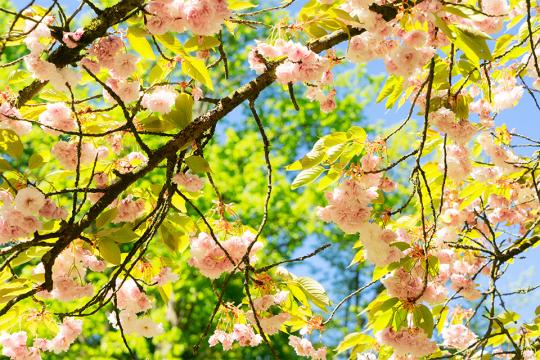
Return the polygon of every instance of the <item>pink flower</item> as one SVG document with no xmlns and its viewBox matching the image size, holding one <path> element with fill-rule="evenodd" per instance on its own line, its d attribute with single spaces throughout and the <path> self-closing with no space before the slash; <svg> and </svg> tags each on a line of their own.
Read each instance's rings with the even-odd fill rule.
<svg viewBox="0 0 540 360">
<path fill-rule="evenodd" d="M 116 292 L 117 300 L 117 305 L 119 310 L 125 310 L 130 313 L 136 314 L 151 309 L 152 305 L 151 301 L 147 296 L 138 286 L 135 281 L 131 279 L 127 279 L 122 284 L 121 280 L 117 280 L 117 286 L 121 285 L 120 289 Z"/>
<path fill-rule="evenodd" d="M 60 327 L 60 331 L 49 343 L 48 349 L 56 354 L 67 351 L 71 345 L 82 332 L 82 320 L 77 320 L 71 317 L 65 317 Z"/>
<path fill-rule="evenodd" d="M 39 122 L 44 125 L 43 128 L 44 131 L 52 135 L 57 135 L 64 131 L 70 132 L 75 130 L 76 126 L 75 120 L 72 116 L 72 110 L 63 103 L 50 103 L 46 105 L 46 110 L 40 114 L 39 118 Z"/>
<path fill-rule="evenodd" d="M 224 272 L 231 271 L 235 265 L 239 263 L 245 254 L 249 246 L 253 240 L 254 236 L 251 232 L 247 231 L 241 236 L 232 236 L 227 240 L 221 242 L 221 246 L 225 249 L 235 264 L 231 263 L 231 261 L 210 235 L 203 232 L 199 233 L 198 238 L 192 238 L 190 247 L 191 257 L 188 262 L 191 266 L 198 268 L 203 275 L 211 279 L 216 279 Z M 262 247 L 258 241 L 252 248 L 250 254 L 250 259 L 252 262 L 256 261 L 255 253 Z"/>
<path fill-rule="evenodd" d="M 78 158 L 78 142 L 69 143 L 64 141 L 60 141 L 54 145 L 51 152 L 57 159 L 61 165 L 70 170 L 74 170 L 77 168 Z M 96 158 L 98 154 L 96 149 L 92 144 L 83 142 L 81 146 L 80 157 L 80 167 L 93 163 Z"/>
<path fill-rule="evenodd" d="M 173 176 L 172 181 L 179 186 L 190 192 L 197 192 L 201 191 L 204 185 L 203 179 L 196 175 L 189 173 L 190 172 L 184 173 L 181 172 Z"/>
<path fill-rule="evenodd" d="M 130 80 L 120 80 L 111 78 L 106 81 L 106 85 L 110 87 L 110 88 L 124 103 L 128 103 L 139 99 L 140 92 L 139 89 L 140 85 L 138 81 Z M 103 96 L 106 101 L 111 102 L 117 102 L 112 96 L 107 89 L 103 88 Z"/>
<path fill-rule="evenodd" d="M 383 345 L 388 345 L 394 349 L 394 355 L 401 356 L 411 355 L 415 358 L 426 356 L 434 352 L 438 349 L 436 344 L 430 340 L 422 329 L 418 328 L 403 328 L 397 331 L 391 328 L 387 328 L 376 334 L 378 342 Z"/>
<path fill-rule="evenodd" d="M 35 348 L 28 348 L 26 344 L 27 340 L 27 335 L 25 331 L 22 331 L 10 334 L 3 332 L 0 336 L 0 342 L 3 347 L 2 354 L 9 357 L 13 360 L 40 360 L 41 358 L 39 350 Z"/>
<path fill-rule="evenodd" d="M 4 103 L 0 105 L 0 129 L 6 129 L 14 131 L 17 135 L 21 136 L 26 134 L 30 132 L 32 128 L 32 124 L 23 120 L 21 115 L 19 111 L 8 102 L 4 102 Z"/>
<path fill-rule="evenodd" d="M 347 233 L 354 233 L 359 231 L 362 225 L 366 223 L 370 215 L 371 211 L 369 207 L 369 202 L 377 197 L 376 189 L 368 188 L 358 181 L 352 180 L 346 180 L 332 192 L 325 193 L 327 198 L 329 205 L 324 208 L 319 208 L 317 211 L 318 215 L 323 221 L 336 223 L 340 229 Z"/>
<path fill-rule="evenodd" d="M 202 97 L 203 99 L 203 93 L 202 89 L 198 88 L 199 87 L 193 86 L 191 94 L 192 96 L 195 101 L 199 101 Z"/>
<path fill-rule="evenodd" d="M 476 341 L 477 337 L 470 329 L 461 324 L 453 324 L 446 327 L 442 330 L 442 336 L 444 340 L 444 344 L 445 346 L 462 350 L 466 349 Z"/>
<path fill-rule="evenodd" d="M 190 0 L 185 3 L 184 10 L 188 28 L 194 33 L 198 35 L 212 35 L 218 33 L 225 19 L 229 17 L 231 13 L 227 6 L 227 0 Z"/>
<path fill-rule="evenodd" d="M 110 67 L 110 72 L 112 77 L 116 79 L 123 80 L 127 78 L 136 71 L 136 65 L 139 59 L 135 55 L 125 53 L 115 56 L 113 61 Z"/>
<path fill-rule="evenodd" d="M 161 86 L 156 88 L 150 93 L 144 95 L 142 99 L 141 104 L 146 108 L 152 112 L 157 112 L 162 114 L 166 114 L 170 112 L 175 103 L 176 96 L 176 92 L 172 90 L 165 86 Z"/>
<path fill-rule="evenodd" d="M 210 347 L 214 347 L 215 346 L 219 343 L 221 343 L 224 351 L 230 350 L 235 339 L 234 338 L 232 332 L 231 334 L 227 333 L 222 330 L 216 329 L 213 335 L 209 338 L 208 342 Z"/>
<path fill-rule="evenodd" d="M 259 345 L 262 341 L 261 335 L 255 334 L 252 327 L 248 325 L 240 324 L 235 324 L 233 331 L 233 338 L 242 346 L 251 346 L 251 347 Z"/>
<path fill-rule="evenodd" d="M 441 108 L 430 115 L 430 119 L 433 124 L 438 127 L 441 132 L 447 133 L 450 138 L 459 145 L 463 145 L 470 141 L 477 131 L 473 124 L 466 120 L 457 120 L 454 113 L 450 110 L 446 108 Z"/>
<path fill-rule="evenodd" d="M 84 33 L 84 29 L 79 29 L 74 32 L 64 32 L 63 35 L 62 39 L 68 48 L 74 48 L 78 46 L 78 42 L 81 38 Z"/>
<path fill-rule="evenodd" d="M 92 46 L 89 51 L 91 55 L 96 56 L 100 64 L 107 67 L 111 67 L 113 64 L 115 56 L 118 51 L 124 47 L 122 40 L 118 37 L 114 36 L 109 36 L 97 39 Z"/>
<path fill-rule="evenodd" d="M 112 223 L 133 222 L 143 214 L 145 206 L 145 202 L 144 199 L 140 199 L 134 200 L 132 195 L 128 195 L 128 196 L 120 201 L 116 205 L 117 210 L 116 217 L 112 221 Z"/>
<path fill-rule="evenodd" d="M 0 211 L 0 243 L 3 243 L 15 240 L 21 238 L 29 237 L 33 233 L 41 228 L 41 222 L 35 217 L 26 215 L 14 209 L 4 207 Z"/>
<path fill-rule="evenodd" d="M 15 205 L 15 209 L 19 211 L 25 215 L 37 215 L 40 210 L 45 204 L 45 196 L 37 189 L 32 187 L 28 187 L 22 189 L 18 191 L 16 196 L 14 200 Z"/>
<path fill-rule="evenodd" d="M 167 267 L 162 267 L 159 274 L 152 278 L 152 282 L 157 284 L 157 285 L 161 286 L 167 283 L 176 281 L 179 277 L 171 271 L 171 268 Z"/>
<path fill-rule="evenodd" d="M 67 215 L 67 213 L 65 209 L 61 207 L 58 207 L 51 199 L 47 198 L 46 198 L 43 206 L 39 211 L 39 215 L 49 219 L 53 219 L 57 220 L 66 219 Z"/>
<path fill-rule="evenodd" d="M 319 360 L 326 359 L 326 351 L 327 351 L 326 347 L 322 347 L 316 350 L 315 349 L 312 344 L 308 339 L 302 338 L 292 335 L 289 338 L 289 345 L 291 345 L 295 351 L 297 355 L 301 356 L 308 357 L 314 360 Z"/>
</svg>

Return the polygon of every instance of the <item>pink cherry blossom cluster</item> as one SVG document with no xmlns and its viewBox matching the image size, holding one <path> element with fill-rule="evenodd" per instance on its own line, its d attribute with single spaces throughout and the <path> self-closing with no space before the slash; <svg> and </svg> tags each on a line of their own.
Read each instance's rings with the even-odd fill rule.
<svg viewBox="0 0 540 360">
<path fill-rule="evenodd" d="M 298 82 L 315 82 L 320 80 L 329 68 L 329 61 L 315 53 L 303 45 L 290 41 L 284 41 L 280 39 L 273 45 L 258 41 L 256 47 L 251 50 L 248 58 L 250 67 L 258 73 L 262 73 L 266 68 L 265 59 L 271 60 L 286 57 L 286 60 L 276 68 L 276 73 L 277 81 L 283 84 Z"/>
<path fill-rule="evenodd" d="M 467 120 L 463 119 L 456 119 L 456 114 L 449 109 L 442 107 L 434 112 L 430 113 L 430 122 L 434 125 L 442 132 L 448 134 L 448 137 L 456 143 L 460 145 L 464 145 L 470 141 L 476 133 L 477 131 L 475 126 Z"/>
<path fill-rule="evenodd" d="M 173 176 L 172 181 L 179 186 L 189 192 L 197 192 L 201 191 L 204 186 L 204 182 L 202 178 L 189 172 L 184 173 L 180 172 Z"/>
<path fill-rule="evenodd" d="M 372 223 L 364 223 L 359 230 L 361 241 L 364 246 L 366 258 L 377 266 L 383 267 L 399 260 L 404 256 L 403 252 L 391 244 L 397 241 L 397 234 L 393 231 L 389 229 L 382 229 L 379 225 Z"/>
<path fill-rule="evenodd" d="M 376 335 L 378 342 L 383 345 L 388 345 L 394 349 L 394 354 L 398 356 L 405 356 L 409 355 L 413 358 L 420 358 L 428 355 L 438 350 L 438 348 L 436 344 L 428 338 L 427 334 L 422 329 L 414 327 L 408 327 L 397 330 L 390 328 L 385 328 Z"/>
<path fill-rule="evenodd" d="M 54 17 L 50 16 L 46 16 L 38 25 L 38 20 L 26 20 L 25 27 L 25 31 L 29 33 L 25 38 L 25 45 L 30 49 L 30 54 L 24 57 L 24 61 L 28 69 L 36 79 L 50 82 L 57 90 L 61 91 L 70 92 L 66 84 L 67 82 L 72 89 L 80 81 L 80 74 L 69 67 L 58 68 L 53 64 L 40 58 L 41 52 L 47 49 L 47 44 L 51 42 L 52 38 L 49 26 L 54 23 Z M 78 34 L 82 35 L 82 30 L 78 30 Z"/>
<path fill-rule="evenodd" d="M 325 360 L 327 357 L 326 352 L 327 354 L 327 347 L 322 347 L 315 349 L 313 345 L 307 338 L 302 338 L 292 335 L 289 338 L 289 345 L 292 346 L 298 356 L 307 357 L 313 360 Z"/>
<path fill-rule="evenodd" d="M 322 220 L 328 222 L 334 222 L 342 230 L 346 233 L 351 234 L 360 231 L 362 227 L 368 220 L 371 214 L 369 204 L 378 196 L 376 187 L 369 186 L 356 179 L 347 179 L 331 192 L 328 192 L 324 195 L 330 204 L 323 208 L 318 208 L 317 213 Z"/>
<path fill-rule="evenodd" d="M 21 136 L 28 133 L 33 129 L 31 123 L 17 119 L 22 119 L 20 112 L 7 101 L 0 105 L 0 129 L 5 129 L 14 131 L 17 135 Z"/>
<path fill-rule="evenodd" d="M 216 279 L 224 272 L 229 272 L 233 270 L 237 264 L 241 261 L 256 236 L 248 230 L 244 232 L 241 236 L 232 236 L 224 241 L 220 241 L 220 247 L 212 236 L 204 232 L 199 233 L 197 237 L 192 238 L 190 248 L 191 257 L 188 262 L 191 266 L 195 267 L 205 276 L 211 279 Z M 252 247 L 250 253 L 250 261 L 255 262 L 256 258 L 255 253 L 263 246 L 258 240 Z M 230 257 L 234 261 L 234 265 L 222 249 L 226 250 Z"/>
<path fill-rule="evenodd" d="M 152 112 L 157 112 L 161 114 L 166 114 L 170 112 L 175 103 L 177 93 L 169 87 L 165 86 L 155 87 L 150 93 L 145 94 L 142 99 L 141 104 L 146 108 Z"/>
<path fill-rule="evenodd" d="M 4 205 L 0 209 L 0 243 L 4 243 L 28 237 L 41 228 L 42 224 L 38 217 L 39 216 L 49 219 L 62 219 L 66 218 L 67 214 L 65 210 L 57 206 L 52 200 L 48 199 L 37 189 L 33 187 L 27 187 L 18 191 L 15 197 L 8 191 L 0 191 L 0 199 Z"/>
<path fill-rule="evenodd" d="M 476 343 L 477 337 L 470 329 L 465 326 L 461 324 L 453 324 L 446 327 L 442 330 L 442 335 L 444 342 L 443 344 L 448 347 L 455 348 L 461 350 L 468 348 L 471 344 Z"/>
<path fill-rule="evenodd" d="M 145 9 L 151 14 L 146 23 L 147 28 L 151 33 L 156 35 L 163 34 L 167 32 L 182 32 L 189 30 L 198 35 L 213 35 L 219 32 L 224 21 L 230 17 L 231 13 L 227 4 L 227 0 L 152 0 L 146 5 Z"/>
<path fill-rule="evenodd" d="M 8 357 L 12 360 L 41 360 L 41 351 L 48 351 L 53 352 L 56 354 L 67 351 L 71 345 L 82 332 L 82 321 L 67 316 L 60 325 L 58 334 L 51 340 L 36 337 L 33 341 L 33 346 L 28 347 L 27 342 L 27 333 L 23 331 L 9 334 L 5 332 L 0 334 L 0 342 L 3 346 L 2 354 Z"/>
<path fill-rule="evenodd" d="M 138 56 L 121 51 L 125 48 L 123 42 L 118 36 L 107 36 L 94 41 L 88 53 L 95 59 L 90 58 L 86 58 L 81 61 L 81 66 L 85 67 L 94 74 L 98 72 L 101 67 L 107 68 L 111 77 L 106 83 L 109 88 L 119 96 L 122 101 L 126 102 L 130 102 L 138 99 L 138 92 L 139 84 L 137 81 L 127 80 L 137 69 Z M 103 94 L 104 98 L 109 101 L 114 101 L 109 89 L 103 88 Z"/>
<path fill-rule="evenodd" d="M 144 167 L 148 163 L 148 159 L 143 153 L 139 152 L 132 152 L 124 157 L 119 159 L 116 163 L 116 167 L 120 174 L 125 174 L 136 171 Z"/>
<path fill-rule="evenodd" d="M 163 332 L 163 327 L 161 323 L 156 323 L 148 316 L 138 316 L 139 313 L 146 312 L 152 308 L 152 302 L 148 297 L 141 289 L 135 281 L 131 279 L 124 280 L 126 281 L 117 280 L 117 285 L 119 288 L 116 294 L 117 300 L 117 306 L 120 311 L 118 315 L 122 329 L 127 334 L 134 334 L 150 338 L 158 335 Z M 115 311 L 108 316 L 109 321 L 114 328 L 118 328 L 117 315 Z"/>
<path fill-rule="evenodd" d="M 62 103 L 50 103 L 46 105 L 46 110 L 40 114 L 39 121 L 42 125 L 43 130 L 47 133 L 53 135 L 57 135 L 63 132 L 70 132 L 76 130 L 76 123 L 71 110 L 66 104 Z"/>
<path fill-rule="evenodd" d="M 80 168 L 92 164 L 97 160 L 102 159 L 108 155 L 108 150 L 105 146 L 101 146 L 97 149 L 92 143 L 83 141 L 80 146 L 80 152 L 79 149 L 79 141 L 69 142 L 61 140 L 53 146 L 51 152 L 63 167 L 69 170 L 76 170 L 78 164 Z"/>
<path fill-rule="evenodd" d="M 214 347 L 219 343 L 221 343 L 224 350 L 230 350 L 234 342 L 237 341 L 239 345 L 243 347 L 248 346 L 258 346 L 262 341 L 261 335 L 255 333 L 253 329 L 250 325 L 242 324 L 234 324 L 233 331 L 229 333 L 219 329 L 215 330 L 214 334 L 208 340 L 210 347 Z"/>
<path fill-rule="evenodd" d="M 117 210 L 116 216 L 112 221 L 112 223 L 132 222 L 141 217 L 144 212 L 145 207 L 145 203 L 144 199 L 140 198 L 135 200 L 132 195 L 128 195 L 127 197 L 121 200 L 117 199 L 113 205 Z"/>
<path fill-rule="evenodd" d="M 92 271 L 99 272 L 104 271 L 106 266 L 104 262 L 100 260 L 87 249 L 83 248 L 80 244 L 75 243 L 58 255 L 53 266 L 53 271 L 52 275 L 53 283 L 53 288 L 50 292 L 45 290 L 38 293 L 41 298 L 51 298 L 63 301 L 69 301 L 93 295 L 93 285 L 83 283 L 88 269 Z M 33 270 L 33 274 L 44 274 L 45 270 L 43 264 L 39 263 Z"/>
</svg>

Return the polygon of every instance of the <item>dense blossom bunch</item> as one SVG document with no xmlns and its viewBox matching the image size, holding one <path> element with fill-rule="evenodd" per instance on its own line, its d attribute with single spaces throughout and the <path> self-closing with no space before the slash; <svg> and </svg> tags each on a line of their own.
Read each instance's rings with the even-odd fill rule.
<svg viewBox="0 0 540 360">
<path fill-rule="evenodd" d="M 59 207 L 51 200 L 45 197 L 38 189 L 31 187 L 27 187 L 18 191 L 15 197 L 8 191 L 0 191 L 0 198 L 3 204 L 0 210 L 0 243 L 4 243 L 25 238 L 30 236 L 42 227 L 42 223 L 39 218 L 54 219 L 64 219 L 68 215 L 64 209 Z"/>
<path fill-rule="evenodd" d="M 203 189 L 204 184 L 203 179 L 196 175 L 192 174 L 188 172 L 184 173 L 181 172 L 175 175 L 172 179 L 173 182 L 182 188 L 190 192 L 197 192 Z"/>
<path fill-rule="evenodd" d="M 450 347 L 455 348 L 461 350 L 465 349 L 476 341 L 477 337 L 470 329 L 465 326 L 461 324 L 454 324 L 447 327 L 443 329 L 442 334 L 444 341 L 444 345 Z"/>
<path fill-rule="evenodd" d="M 315 349 L 312 343 L 308 339 L 304 338 L 300 338 L 296 336 L 292 335 L 289 338 L 289 343 L 294 349 L 297 355 L 304 357 L 308 357 L 313 360 L 322 360 L 327 358 L 327 350 L 324 346 L 317 349 Z"/>
<path fill-rule="evenodd" d="M 52 339 L 34 338 L 32 347 L 28 347 L 27 342 L 27 333 L 23 331 L 9 334 L 4 332 L 0 336 L 0 342 L 3 346 L 2 354 L 9 357 L 12 360 L 41 360 L 41 351 L 48 351 L 57 354 L 67 351 L 71 345 L 82 332 L 82 321 L 67 316 L 60 325 L 58 334 Z"/>
<path fill-rule="evenodd" d="M 92 296 L 94 289 L 92 283 L 83 283 L 87 270 L 91 270 L 97 272 L 101 272 L 105 270 L 106 264 L 100 260 L 87 249 L 84 249 L 81 245 L 77 244 L 65 250 L 60 254 L 55 262 L 52 271 L 53 287 L 52 291 L 44 291 L 37 293 L 44 298 L 53 298 L 62 301 L 70 301 L 84 297 Z M 34 274 L 43 274 L 45 271 L 43 264 L 39 264 L 34 270 Z"/>
<path fill-rule="evenodd" d="M 230 17 L 231 13 L 227 4 L 227 0 L 152 0 L 147 4 L 145 8 L 151 15 L 146 24 L 147 28 L 151 33 L 156 35 L 163 34 L 169 31 L 176 32 L 184 32 L 186 29 L 198 35 L 212 35 L 219 32 L 224 21 Z"/>
<path fill-rule="evenodd" d="M 437 345 L 432 341 L 428 337 L 422 328 L 403 328 L 397 331 L 391 328 L 386 328 L 377 334 L 377 339 L 381 344 L 391 346 L 397 356 L 404 356 L 409 355 L 416 359 L 430 354 L 437 350 Z"/>
<path fill-rule="evenodd" d="M 117 280 L 117 285 L 119 288 L 116 294 L 116 306 L 120 309 L 118 313 L 114 312 L 109 314 L 108 318 L 113 327 L 118 328 L 118 324 L 117 317 L 123 330 L 127 334 L 135 334 L 149 338 L 159 335 L 163 332 L 162 324 L 156 323 L 148 316 L 138 316 L 139 313 L 146 312 L 152 308 L 152 302 L 135 281 L 129 279 L 124 281 Z"/>
<path fill-rule="evenodd" d="M 284 84 L 298 82 L 314 82 L 319 81 L 329 68 L 329 61 L 315 53 L 303 45 L 290 41 L 286 41 L 278 40 L 273 46 L 267 43 L 259 42 L 255 48 L 250 51 L 249 58 L 250 67 L 258 73 L 262 73 L 266 68 L 266 59 L 274 59 L 286 57 L 285 61 L 276 67 L 276 75 L 278 82 Z"/>
<path fill-rule="evenodd" d="M 251 231 L 246 231 L 240 236 L 231 236 L 226 240 L 221 242 L 205 232 L 201 232 L 198 236 L 191 239 L 190 249 L 191 257 L 188 262 L 191 266 L 195 267 L 205 276 L 211 279 L 216 279 L 224 272 L 231 272 L 247 253 L 248 247 L 250 250 L 249 257 L 251 262 L 256 261 L 255 253 L 262 248 L 262 244 L 258 241 L 252 244 L 256 236 Z"/>
</svg>

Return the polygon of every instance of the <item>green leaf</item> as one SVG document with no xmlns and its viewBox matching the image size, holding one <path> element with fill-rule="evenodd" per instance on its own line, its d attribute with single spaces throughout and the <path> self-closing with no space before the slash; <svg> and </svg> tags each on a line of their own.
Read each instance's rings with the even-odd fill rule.
<svg viewBox="0 0 540 360">
<path fill-rule="evenodd" d="M 356 126 L 352 126 L 347 132 L 347 134 L 348 138 L 356 140 L 359 142 L 365 142 L 367 135 L 366 131 L 361 127 Z"/>
<path fill-rule="evenodd" d="M 380 102 L 390 95 L 394 92 L 394 90 L 399 83 L 403 84 L 403 80 L 402 78 L 397 76 L 391 75 L 387 80 L 384 85 L 379 94 L 376 100 L 377 103 Z"/>
<path fill-rule="evenodd" d="M 233 1 L 229 3 L 229 8 L 236 11 L 245 9 L 250 8 L 257 7 L 257 5 L 247 1 L 237 0 L 238 1 Z"/>
<path fill-rule="evenodd" d="M 464 52 L 467 57 L 478 67 L 481 59 L 486 60 L 492 60 L 492 56 L 486 41 L 490 37 L 483 33 L 469 29 L 469 28 L 457 26 L 451 26 L 452 29 L 456 37 L 454 42 L 457 47 Z"/>
<path fill-rule="evenodd" d="M 185 162 L 193 173 L 205 173 L 209 171 L 210 171 L 210 167 L 208 163 L 205 159 L 200 156 L 196 155 L 194 155 L 185 159 Z"/>
<path fill-rule="evenodd" d="M 220 45 L 220 41 L 216 37 L 210 36 L 194 36 L 187 41 L 183 46 L 189 51 L 195 51 L 206 50 L 214 48 Z"/>
<path fill-rule="evenodd" d="M 23 151 L 23 145 L 19 137 L 16 133 L 11 130 L 4 129 L 0 129 L 0 151 L 6 153 L 14 158 L 18 158 L 22 155 Z"/>
<path fill-rule="evenodd" d="M 164 120 L 165 119 L 178 126 L 178 128 L 182 129 L 188 125 L 192 120 L 192 112 L 194 101 L 191 95 L 186 93 L 182 93 L 177 96 L 175 103 L 175 108 L 170 112 L 164 116 Z"/>
<path fill-rule="evenodd" d="M 166 34 L 156 36 L 156 37 L 163 46 L 172 52 L 176 55 L 184 55 L 188 56 L 185 50 L 178 40 L 177 40 L 175 36 L 170 33 L 166 33 Z"/>
<path fill-rule="evenodd" d="M 35 153 L 31 155 L 28 161 L 28 165 L 30 169 L 35 169 L 42 165 L 44 162 L 44 160 L 42 156 L 37 153 Z"/>
<path fill-rule="evenodd" d="M 415 308 L 413 312 L 413 316 L 414 324 L 425 331 L 428 337 L 431 337 L 433 332 L 434 327 L 434 323 L 433 316 L 429 308 L 424 305 L 420 305 Z"/>
<path fill-rule="evenodd" d="M 214 90 L 211 78 L 208 70 L 203 60 L 188 56 L 182 57 L 182 72 L 186 75 L 201 83 L 206 86 L 209 90 L 213 91 Z"/>
<path fill-rule="evenodd" d="M 115 265 L 119 265 L 121 261 L 121 252 L 119 247 L 116 242 L 110 239 L 104 238 L 106 239 L 100 239 L 97 244 L 101 256 L 107 261 Z"/>
<path fill-rule="evenodd" d="M 295 279 L 295 280 L 311 301 L 318 307 L 322 310 L 325 310 L 327 306 L 331 303 L 329 298 L 321 284 L 314 280 L 308 277 L 299 277 Z"/>
<path fill-rule="evenodd" d="M 291 188 L 295 189 L 299 187 L 310 183 L 317 179 L 321 173 L 325 170 L 323 166 L 317 165 L 315 167 L 301 171 L 295 178 L 292 183 Z"/>
<path fill-rule="evenodd" d="M 97 229 L 99 229 L 103 227 L 103 226 L 107 224 L 116 216 L 117 210 L 116 208 L 112 208 L 102 213 L 96 220 L 96 225 Z"/>
<path fill-rule="evenodd" d="M 375 340 L 371 337 L 367 335 L 362 333 L 357 332 L 353 333 L 347 335 L 340 344 L 336 348 L 337 353 L 341 353 L 349 349 L 358 345 L 369 344 L 374 344 Z"/>
<path fill-rule="evenodd" d="M 120 228 L 116 228 L 104 230 L 105 231 L 98 232 L 97 236 L 101 239 L 111 240 L 117 243 L 128 243 L 133 241 L 139 238 L 139 235 L 131 229 L 129 225 L 127 225 Z"/>
<path fill-rule="evenodd" d="M 152 60 L 156 60 L 155 55 L 151 46 L 144 35 L 147 35 L 144 33 L 142 37 L 141 35 L 140 29 L 136 30 L 137 28 L 133 27 L 129 27 L 127 33 L 127 38 L 132 48 L 145 59 Z"/>
</svg>

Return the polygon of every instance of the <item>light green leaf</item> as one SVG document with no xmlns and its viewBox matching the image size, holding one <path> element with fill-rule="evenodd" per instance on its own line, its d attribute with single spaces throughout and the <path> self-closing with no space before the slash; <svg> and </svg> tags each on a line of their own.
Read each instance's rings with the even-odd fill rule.
<svg viewBox="0 0 540 360">
<path fill-rule="evenodd" d="M 430 310 L 424 305 L 420 305 L 415 308 L 413 312 L 413 316 L 414 324 L 425 331 L 428 337 L 431 337 L 433 332 L 434 327 L 434 323 L 433 316 Z"/>
<path fill-rule="evenodd" d="M 456 37 L 454 42 L 457 47 L 464 52 L 467 57 L 477 66 L 479 66 L 481 60 L 492 60 L 492 56 L 486 41 L 490 37 L 478 31 L 474 31 L 468 28 L 457 26 L 450 26 Z"/>
<path fill-rule="evenodd" d="M 295 178 L 292 183 L 291 188 L 295 189 L 299 187 L 310 183 L 317 179 L 321 173 L 325 170 L 322 166 L 319 165 L 312 168 L 301 171 Z"/>
<path fill-rule="evenodd" d="M 18 158 L 22 155 L 23 151 L 23 145 L 19 137 L 16 133 L 11 130 L 4 129 L 0 129 L 0 152 L 6 153 L 10 156 L 14 158 Z"/>
<path fill-rule="evenodd" d="M 200 156 L 196 155 L 193 155 L 185 159 L 185 163 L 186 163 L 192 172 L 197 173 L 206 173 L 206 172 L 210 171 L 210 167 L 208 163 L 205 159 Z"/>
<path fill-rule="evenodd" d="M 325 310 L 331 303 L 329 298 L 321 284 L 315 280 L 311 278 L 307 277 L 299 277 L 295 279 L 296 283 L 300 286 L 310 300 L 318 307 L 322 310 Z"/>
<path fill-rule="evenodd" d="M 172 123 L 177 124 L 178 128 L 182 129 L 188 125 L 192 120 L 192 112 L 194 101 L 191 95 L 186 93 L 182 93 L 177 96 L 175 103 L 175 108 L 170 112 L 163 117 Z"/>
<path fill-rule="evenodd" d="M 36 153 L 35 153 L 31 155 L 28 161 L 28 165 L 30 169 L 35 169 L 39 167 L 44 163 L 44 159 L 43 158 L 40 154 Z"/>
<path fill-rule="evenodd" d="M 182 72 L 186 75 L 201 83 L 206 86 L 209 90 L 213 91 L 214 90 L 211 78 L 208 70 L 203 60 L 188 56 L 182 57 Z"/>
<path fill-rule="evenodd" d="M 130 44 L 134 50 L 138 53 L 145 59 L 152 60 L 156 60 L 155 55 L 152 48 L 150 44 L 147 40 L 145 36 L 140 36 L 140 30 L 138 33 L 135 27 L 129 27 L 127 33 L 127 38 Z"/>
<path fill-rule="evenodd" d="M 100 239 L 104 239 L 111 240 L 117 243 L 128 243 L 133 241 L 139 238 L 138 234 L 132 230 L 130 226 L 124 226 L 119 228 L 108 229 L 97 233 L 97 235 Z"/>
<path fill-rule="evenodd" d="M 103 226 L 107 224 L 116 216 L 117 210 L 116 208 L 112 208 L 102 213 L 96 220 L 96 225 L 97 229 L 99 229 L 103 227 Z"/>
<path fill-rule="evenodd" d="M 195 51 L 206 50 L 214 48 L 220 45 L 220 41 L 216 37 L 210 36 L 194 36 L 187 41 L 184 46 L 187 51 Z"/>
<path fill-rule="evenodd" d="M 245 9 L 250 8 L 256 7 L 257 5 L 247 1 L 237 0 L 239 1 L 233 1 L 229 3 L 229 8 L 236 11 Z"/>
<path fill-rule="evenodd" d="M 349 349 L 358 345 L 369 344 L 374 344 L 375 340 L 371 337 L 367 335 L 362 333 L 357 332 L 353 333 L 347 335 L 340 344 L 336 348 L 337 353 L 341 353 Z"/>
<path fill-rule="evenodd" d="M 100 255 L 107 261 L 115 265 L 119 265 L 121 261 L 121 252 L 119 247 L 116 242 L 110 239 L 104 238 L 106 239 L 101 239 L 97 242 L 97 246 L 100 252 Z"/>
</svg>

